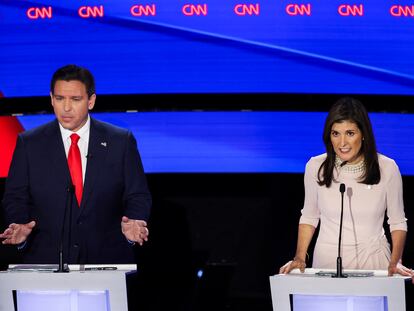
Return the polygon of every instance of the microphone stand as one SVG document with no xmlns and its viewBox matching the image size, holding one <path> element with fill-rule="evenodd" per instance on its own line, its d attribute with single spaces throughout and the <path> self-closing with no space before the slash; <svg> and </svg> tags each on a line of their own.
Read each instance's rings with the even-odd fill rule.
<svg viewBox="0 0 414 311">
<path fill-rule="evenodd" d="M 348 276 L 345 274 L 343 274 L 342 260 L 341 255 L 341 242 L 342 234 L 343 210 L 344 200 L 345 184 L 341 183 L 340 185 L 341 201 L 341 213 L 340 217 L 339 236 L 338 250 L 337 265 L 337 270 L 335 275 L 332 275 L 332 277 L 337 278 L 345 278 Z"/>
<path fill-rule="evenodd" d="M 65 206 L 60 240 L 59 251 L 59 263 L 58 270 L 54 271 L 56 273 L 68 273 L 69 271 L 68 264 L 64 263 L 63 256 L 64 235 L 66 220 L 66 214 L 68 213 L 68 209 L 69 207 L 69 212 L 70 222 L 71 222 L 72 212 L 71 214 L 72 208 L 72 202 L 73 198 L 74 186 L 71 184 L 67 187 L 66 192 Z M 69 227 L 69 231 L 70 233 L 70 229 Z M 69 238 L 70 240 L 70 235 Z"/>
</svg>

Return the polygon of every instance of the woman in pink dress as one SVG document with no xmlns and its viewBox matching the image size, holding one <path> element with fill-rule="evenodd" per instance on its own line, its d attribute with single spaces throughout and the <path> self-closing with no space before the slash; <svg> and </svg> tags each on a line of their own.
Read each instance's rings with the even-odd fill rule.
<svg viewBox="0 0 414 311">
<path fill-rule="evenodd" d="M 303 272 L 306 266 L 307 251 L 317 226 L 320 221 L 320 228 L 313 255 L 313 268 L 322 268 L 335 269 L 338 255 L 338 242 L 341 205 L 341 195 L 339 188 L 341 183 L 345 184 L 341 254 L 344 269 L 370 269 L 388 270 L 389 275 L 396 273 L 404 275 L 411 275 L 411 270 L 400 264 L 406 238 L 407 226 L 404 210 L 401 175 L 395 162 L 382 154 L 378 154 L 370 120 L 364 106 L 357 100 L 347 97 L 336 102 L 330 110 L 325 123 L 323 138 L 326 149 L 326 153 L 310 159 L 306 166 L 304 181 L 305 187 L 305 199 L 299 223 L 297 247 L 295 257 L 280 269 L 280 273 L 288 273 L 293 269 L 298 268 Z M 383 225 L 386 213 L 392 241 L 392 250 L 385 235 Z"/>
</svg>

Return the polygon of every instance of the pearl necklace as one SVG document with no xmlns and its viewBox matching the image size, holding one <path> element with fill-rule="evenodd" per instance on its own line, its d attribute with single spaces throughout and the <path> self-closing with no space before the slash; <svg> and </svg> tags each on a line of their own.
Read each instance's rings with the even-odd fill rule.
<svg viewBox="0 0 414 311">
<path fill-rule="evenodd" d="M 346 164 L 342 166 L 341 166 L 343 162 L 338 156 L 336 156 L 335 161 L 335 165 L 338 171 L 341 171 L 349 173 L 361 173 L 365 171 L 365 161 L 363 160 L 355 164 Z"/>
</svg>

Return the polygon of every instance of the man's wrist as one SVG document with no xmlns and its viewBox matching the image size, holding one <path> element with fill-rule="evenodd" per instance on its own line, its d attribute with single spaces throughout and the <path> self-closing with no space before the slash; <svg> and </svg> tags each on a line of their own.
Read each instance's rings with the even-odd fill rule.
<svg viewBox="0 0 414 311">
<path fill-rule="evenodd" d="M 27 241 L 23 241 L 25 242 L 22 242 L 16 245 L 18 250 L 19 250 L 19 251 L 24 249 L 27 243 Z"/>
<path fill-rule="evenodd" d="M 127 238 L 126 239 L 131 246 L 133 246 L 137 243 L 134 241 L 132 241 Z"/>
</svg>

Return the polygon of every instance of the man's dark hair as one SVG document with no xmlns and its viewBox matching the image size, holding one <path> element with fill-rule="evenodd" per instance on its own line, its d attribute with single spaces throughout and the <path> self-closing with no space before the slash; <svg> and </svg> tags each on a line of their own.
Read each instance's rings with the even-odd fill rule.
<svg viewBox="0 0 414 311">
<path fill-rule="evenodd" d="M 331 108 L 326 119 L 323 134 L 323 140 L 325 145 L 327 156 L 325 160 L 321 165 L 318 171 L 318 184 L 330 187 L 333 177 L 333 171 L 335 167 L 335 161 L 336 155 L 331 140 L 331 132 L 333 124 L 348 121 L 356 124 L 362 135 L 362 143 L 360 153 L 359 155 L 363 155 L 365 163 L 365 169 L 360 182 L 364 184 L 378 184 L 381 178 L 375 139 L 373 132 L 372 127 L 367 111 L 360 101 L 350 97 L 345 97 L 338 100 Z"/>
<path fill-rule="evenodd" d="M 94 77 L 88 69 L 76 65 L 70 64 L 72 65 L 67 65 L 56 70 L 52 77 L 50 88 L 52 95 L 54 94 L 54 88 L 57 81 L 61 80 L 69 82 L 70 81 L 80 81 L 85 85 L 87 93 L 89 99 L 95 92 L 95 84 Z"/>
</svg>

